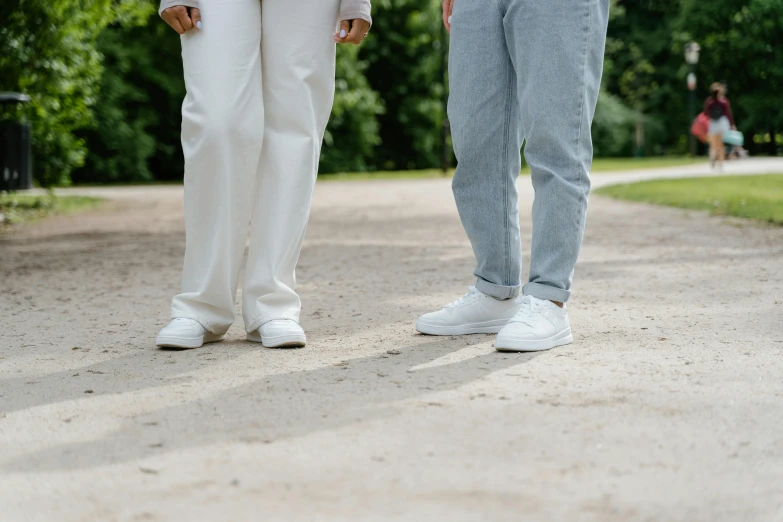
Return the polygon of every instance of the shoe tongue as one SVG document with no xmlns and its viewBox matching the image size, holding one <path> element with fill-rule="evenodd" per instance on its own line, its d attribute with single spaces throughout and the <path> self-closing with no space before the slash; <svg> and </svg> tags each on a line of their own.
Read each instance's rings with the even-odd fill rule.
<svg viewBox="0 0 783 522">
<path fill-rule="evenodd" d="M 529 297 L 529 302 L 533 305 L 542 308 L 546 308 L 557 311 L 561 310 L 565 310 L 565 306 L 561 307 L 556 304 L 552 301 L 535 298 L 531 296 L 527 296 Z"/>
</svg>

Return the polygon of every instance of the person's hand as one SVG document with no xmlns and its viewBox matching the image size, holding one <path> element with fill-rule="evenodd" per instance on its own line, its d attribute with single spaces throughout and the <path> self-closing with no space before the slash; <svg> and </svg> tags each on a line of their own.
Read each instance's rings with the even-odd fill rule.
<svg viewBox="0 0 783 522">
<path fill-rule="evenodd" d="M 344 44 L 351 43 L 349 44 L 359 45 L 366 37 L 370 28 L 370 23 L 362 19 L 355 19 L 353 20 L 345 20 L 341 22 L 339 31 L 335 34 L 334 39 L 337 43 Z"/>
<path fill-rule="evenodd" d="M 181 35 L 194 28 L 201 30 L 202 25 L 200 11 L 198 8 L 188 8 L 184 6 L 175 6 L 162 11 L 161 16 L 164 21 L 174 29 L 177 33 Z"/>
<path fill-rule="evenodd" d="M 453 10 L 454 0 L 442 0 L 442 12 L 443 22 L 448 32 L 450 33 L 451 25 L 451 17 Z"/>
<path fill-rule="evenodd" d="M 737 129 L 736 125 L 731 125 L 731 129 L 735 131 L 737 130 Z"/>
</svg>

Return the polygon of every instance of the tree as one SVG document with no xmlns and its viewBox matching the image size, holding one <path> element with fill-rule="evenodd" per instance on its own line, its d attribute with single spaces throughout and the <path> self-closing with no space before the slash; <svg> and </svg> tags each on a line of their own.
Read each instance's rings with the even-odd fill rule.
<svg viewBox="0 0 783 522">
<path fill-rule="evenodd" d="M 445 115 L 442 109 L 441 98 L 445 87 L 441 67 L 441 53 L 444 43 L 440 39 L 440 2 L 436 0 L 377 0 L 373 2 L 374 24 L 371 34 L 360 50 L 360 57 L 369 63 L 366 75 L 371 87 L 380 93 L 387 109 L 379 118 L 381 143 L 377 150 L 377 168 L 386 169 L 430 168 L 440 164 L 440 125 Z"/>
<path fill-rule="evenodd" d="M 33 102 L 27 106 L 9 109 L 0 116 L 29 119 L 34 127 L 32 137 L 36 180 L 43 186 L 68 183 L 71 170 L 83 163 L 86 151 L 83 140 L 74 133 L 92 122 L 91 108 L 97 100 L 101 69 L 101 57 L 95 46 L 96 39 L 104 27 L 115 19 L 126 19 L 141 15 L 151 7 L 145 0 L 13 0 L 4 6 L 2 13 L 3 24 L 0 28 L 0 90 L 21 91 L 31 96 Z"/>
<path fill-rule="evenodd" d="M 679 142 L 679 137 L 688 133 L 690 117 L 687 112 L 687 93 L 682 72 L 682 57 L 673 54 L 672 33 L 679 16 L 681 0 L 613 0 L 611 9 L 604 70 L 604 86 L 606 91 L 634 111 L 636 120 L 634 124 L 636 152 L 659 154 L 672 150 Z"/>
<path fill-rule="evenodd" d="M 633 154 L 635 145 L 634 132 L 641 116 L 638 112 L 626 106 L 619 97 L 602 90 L 599 95 L 598 102 L 592 128 L 592 133 L 594 152 L 595 157 L 608 157 L 629 156 Z"/>
<path fill-rule="evenodd" d="M 337 57 L 335 98 L 332 113 L 325 134 L 319 170 L 323 173 L 343 171 L 368 171 L 376 165 L 374 150 L 380 143 L 378 116 L 384 113 L 384 105 L 377 92 L 371 89 L 364 73 L 367 67 L 367 63 L 359 59 L 359 48 L 352 46 L 338 46 Z"/>
<path fill-rule="evenodd" d="M 104 70 L 101 78 L 98 103 L 93 108 L 95 116 L 93 125 L 79 134 L 85 138 L 89 150 L 84 167 L 75 171 L 73 175 L 74 182 L 129 182 L 182 179 L 183 163 L 180 141 L 181 104 L 185 94 L 179 37 L 153 12 L 141 23 L 132 20 L 125 23 L 115 23 L 104 30 L 98 39 L 97 46 L 103 57 Z"/>
</svg>

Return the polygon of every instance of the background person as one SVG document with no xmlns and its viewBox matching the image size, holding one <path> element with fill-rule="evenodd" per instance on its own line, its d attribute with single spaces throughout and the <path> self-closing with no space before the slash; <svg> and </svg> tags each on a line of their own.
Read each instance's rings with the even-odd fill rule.
<svg viewBox="0 0 783 522">
<path fill-rule="evenodd" d="M 712 167 L 717 166 L 719 170 L 723 168 L 723 163 L 725 160 L 725 146 L 723 140 L 724 134 L 730 130 L 737 130 L 733 117 L 729 100 L 725 95 L 725 88 L 721 83 L 715 82 L 710 87 L 710 94 L 705 103 L 705 107 L 704 112 L 710 120 L 707 134 L 709 146 L 709 155 Z"/>
</svg>

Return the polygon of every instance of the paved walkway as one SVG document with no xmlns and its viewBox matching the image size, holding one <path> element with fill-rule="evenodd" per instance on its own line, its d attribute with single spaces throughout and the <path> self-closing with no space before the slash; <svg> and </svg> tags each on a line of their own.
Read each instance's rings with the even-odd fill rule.
<svg viewBox="0 0 783 522">
<path fill-rule="evenodd" d="M 461 295 L 471 282 L 472 254 L 457 217 L 447 179 L 401 181 L 333 182 L 319 184 L 299 274 L 309 346 L 302 350 L 268 350 L 244 342 L 241 321 L 232 328 L 227 342 L 181 353 L 154 349 L 154 335 L 167 319 L 168 301 L 177 288 L 183 249 L 181 186 L 78 190 L 111 198 L 100 210 L 46 221 L 0 237 L 0 313 L 5 321 L 0 342 L 0 517 L 4 521 L 335 520 L 411 520 L 780 521 L 783 509 L 783 228 L 692 212 L 593 198 L 570 311 L 577 342 L 539 355 L 494 353 L 491 336 L 432 338 L 414 333 L 414 318 Z M 673 169 L 595 175 L 595 185 L 655 177 L 709 174 L 705 165 Z M 727 173 L 783 172 L 781 160 L 756 160 L 727 165 Z M 521 179 L 522 232 L 529 245 L 531 188 Z"/>
</svg>

